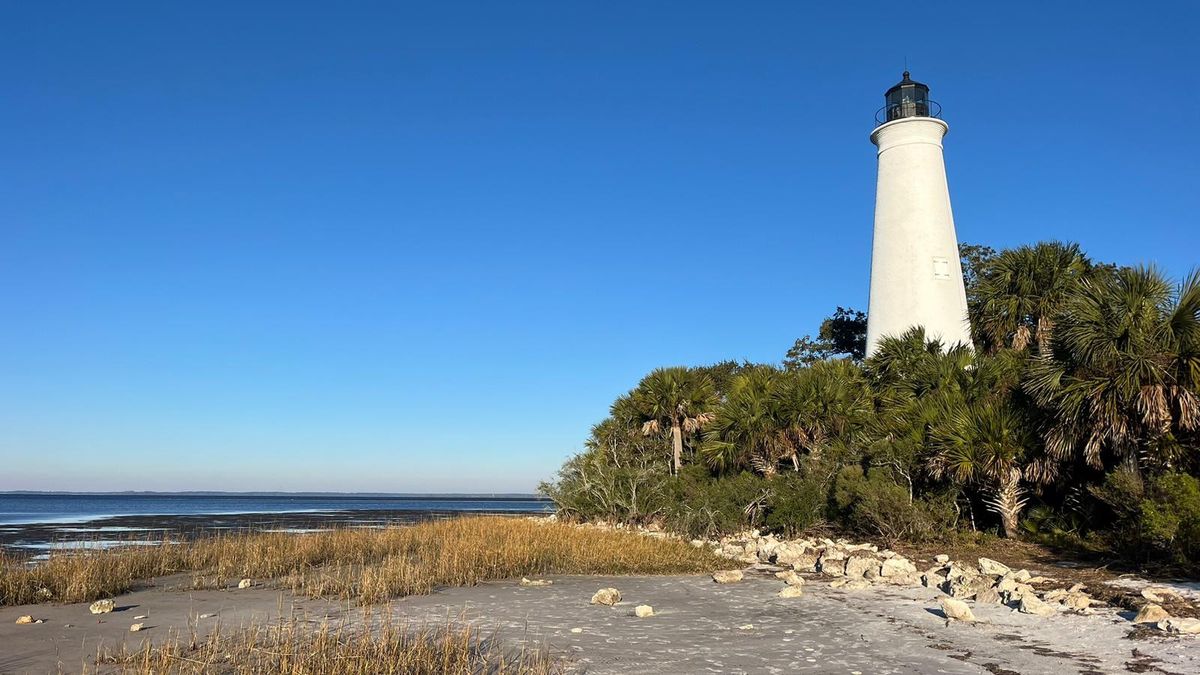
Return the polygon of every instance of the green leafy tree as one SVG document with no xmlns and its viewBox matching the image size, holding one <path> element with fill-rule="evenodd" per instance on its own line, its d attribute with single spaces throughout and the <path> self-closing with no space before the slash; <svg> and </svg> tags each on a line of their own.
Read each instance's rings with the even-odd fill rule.
<svg viewBox="0 0 1200 675">
<path fill-rule="evenodd" d="M 785 368 L 798 369 L 816 362 L 841 355 L 859 361 L 864 358 L 866 350 L 866 339 L 867 317 L 863 312 L 850 308 L 844 308 L 839 306 L 834 313 L 822 322 L 817 337 L 805 336 L 798 339 L 788 351 L 784 361 Z"/>
</svg>

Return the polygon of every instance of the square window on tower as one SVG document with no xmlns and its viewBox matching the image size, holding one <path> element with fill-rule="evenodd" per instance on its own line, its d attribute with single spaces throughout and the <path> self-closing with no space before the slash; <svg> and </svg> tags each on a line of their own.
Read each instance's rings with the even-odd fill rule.
<svg viewBox="0 0 1200 675">
<path fill-rule="evenodd" d="M 932 258 L 933 272 L 934 279 L 941 280 L 947 280 L 951 279 L 950 266 L 950 260 L 944 257 L 935 257 Z"/>
</svg>

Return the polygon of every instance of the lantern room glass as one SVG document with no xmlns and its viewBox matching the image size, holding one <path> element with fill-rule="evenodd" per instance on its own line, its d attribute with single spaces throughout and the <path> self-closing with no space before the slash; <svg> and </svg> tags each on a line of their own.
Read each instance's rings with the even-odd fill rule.
<svg viewBox="0 0 1200 675">
<path fill-rule="evenodd" d="M 887 91 L 885 95 L 886 107 L 886 122 L 910 117 L 923 117 L 930 116 L 929 93 L 928 86 L 910 79 L 906 71 L 902 81 Z"/>
</svg>

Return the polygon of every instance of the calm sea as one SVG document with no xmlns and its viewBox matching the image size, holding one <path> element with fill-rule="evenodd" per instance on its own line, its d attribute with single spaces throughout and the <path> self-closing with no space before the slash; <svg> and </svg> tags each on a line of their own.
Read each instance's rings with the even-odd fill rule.
<svg viewBox="0 0 1200 675">
<path fill-rule="evenodd" d="M 270 530 L 292 532 L 310 532 L 336 527 L 384 527 L 468 513 L 533 514 L 552 511 L 550 502 L 534 496 L 455 495 L 451 496 L 306 495 L 204 494 L 0 494 L 0 547 L 39 556 L 53 548 L 83 548 L 157 544 L 220 531 Z"/>
</svg>

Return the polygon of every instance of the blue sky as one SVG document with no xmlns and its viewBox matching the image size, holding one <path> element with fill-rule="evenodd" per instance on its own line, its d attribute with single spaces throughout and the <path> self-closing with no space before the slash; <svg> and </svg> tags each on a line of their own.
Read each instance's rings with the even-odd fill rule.
<svg viewBox="0 0 1200 675">
<path fill-rule="evenodd" d="M 653 366 L 739 359 L 773 361 L 839 303 L 865 309 L 874 189 L 873 114 L 907 62 L 915 78 L 929 83 L 950 124 L 945 153 L 960 239 L 1000 247 L 1045 239 L 1076 240 L 1098 260 L 1154 264 L 1179 277 L 1200 262 L 1197 116 L 1200 106 L 1196 4 L 1176 3 L 732 3 L 688 2 L 186 3 L 3 3 L 0 11 L 0 312 L 0 489 L 165 489 L 443 491 L 527 491 L 577 448 L 613 399 Z"/>
</svg>

